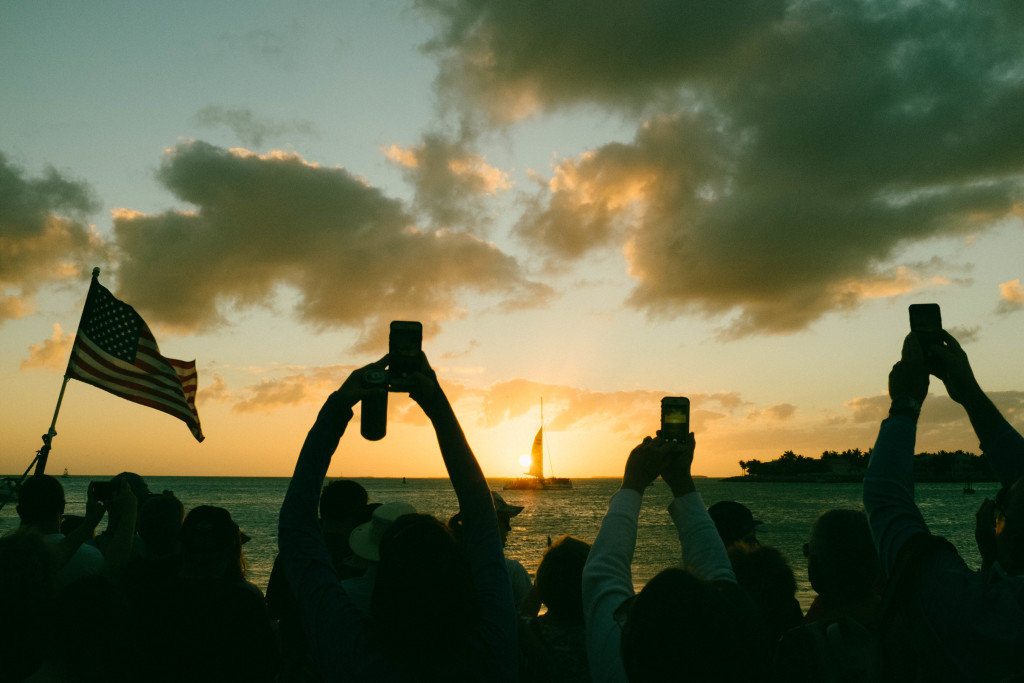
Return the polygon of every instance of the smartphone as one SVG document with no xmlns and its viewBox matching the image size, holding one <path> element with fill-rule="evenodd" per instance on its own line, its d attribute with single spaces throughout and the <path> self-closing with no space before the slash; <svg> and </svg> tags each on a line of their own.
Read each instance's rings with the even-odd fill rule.
<svg viewBox="0 0 1024 683">
<path fill-rule="evenodd" d="M 661 428 L 659 435 L 667 440 L 676 441 L 684 441 L 689 433 L 690 403 L 687 397 L 664 397 L 661 401 Z"/>
<path fill-rule="evenodd" d="M 412 387 L 412 373 L 418 369 L 421 361 L 422 331 L 422 323 L 414 321 L 392 321 L 390 325 L 389 344 L 388 390 L 395 392 L 408 392 Z"/>
<path fill-rule="evenodd" d="M 941 314 L 939 305 L 934 303 L 927 304 L 910 304 L 909 309 L 910 330 L 915 333 L 921 346 L 929 372 L 934 375 L 940 376 L 941 368 L 932 350 L 934 346 L 940 345 L 944 342 L 941 335 L 942 327 Z"/>
</svg>

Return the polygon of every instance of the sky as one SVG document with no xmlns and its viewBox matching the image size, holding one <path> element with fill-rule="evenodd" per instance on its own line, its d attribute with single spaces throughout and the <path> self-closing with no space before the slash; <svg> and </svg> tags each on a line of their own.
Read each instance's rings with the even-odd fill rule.
<svg viewBox="0 0 1024 683">
<path fill-rule="evenodd" d="M 961 340 L 982 385 L 1015 427 L 1024 427 L 1024 284 L 1024 6 L 1017 2 L 765 0 L 676 0 L 517 2 L 494 0 L 100 3 L 0 1 L 0 472 L 24 472 L 51 423 L 91 273 L 144 317 L 167 357 L 197 361 L 203 442 L 198 444 L 181 421 L 72 380 L 63 395 L 47 471 L 92 474 L 287 476 L 321 404 L 351 371 L 384 355 L 390 320 L 421 320 L 424 346 L 487 477 L 515 477 L 541 423 L 545 424 L 549 476 L 619 476 L 630 449 L 658 428 L 661 397 L 689 396 L 697 448 L 693 472 L 715 477 L 740 474 L 739 461 L 871 446 L 888 408 L 887 376 L 908 330 L 908 304 L 939 302 L 945 327 Z M 391 394 L 386 438 L 370 443 L 358 435 L 358 412 L 331 465 L 330 476 L 444 476 L 429 422 L 406 395 Z M 965 415 L 933 378 L 919 427 L 918 451 L 979 449 Z"/>
</svg>

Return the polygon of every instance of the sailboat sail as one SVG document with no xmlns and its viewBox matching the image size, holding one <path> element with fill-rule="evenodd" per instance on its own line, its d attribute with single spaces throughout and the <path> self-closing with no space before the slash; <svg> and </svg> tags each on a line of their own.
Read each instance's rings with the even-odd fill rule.
<svg viewBox="0 0 1024 683">
<path fill-rule="evenodd" d="M 538 431 L 534 440 L 531 453 L 531 463 L 530 468 L 527 474 L 533 477 L 543 478 L 543 425 Z"/>
</svg>

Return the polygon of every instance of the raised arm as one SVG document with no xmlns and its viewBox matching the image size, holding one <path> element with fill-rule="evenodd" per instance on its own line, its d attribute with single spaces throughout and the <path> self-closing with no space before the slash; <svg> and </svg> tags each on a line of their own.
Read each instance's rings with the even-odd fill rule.
<svg viewBox="0 0 1024 683">
<path fill-rule="evenodd" d="M 911 333 L 904 342 L 901 360 L 894 365 L 889 375 L 889 391 L 892 402 L 888 418 L 882 422 L 864 479 L 863 499 L 880 559 L 887 574 L 892 571 L 901 548 L 914 535 L 929 531 L 914 500 L 913 461 L 918 414 L 927 393 L 929 379 L 922 351 L 915 335 Z"/>
<path fill-rule="evenodd" d="M 339 389 L 330 395 L 320 411 L 304 442 L 280 512 L 279 525 L 279 544 L 280 558 L 295 594 L 312 652 L 322 671 L 330 675 L 341 670 L 357 673 L 352 667 L 360 663 L 358 656 L 362 634 L 362 616 L 339 587 L 336 573 L 317 521 L 317 512 L 320 492 L 330 461 L 353 414 L 352 408 L 362 397 L 362 373 L 369 369 L 380 370 L 386 359 L 382 360 L 352 373 Z"/>
<path fill-rule="evenodd" d="M 943 330 L 944 345 L 932 347 L 945 369 L 944 381 L 950 398 L 964 406 L 979 441 L 982 449 L 1004 486 L 1010 486 L 1024 474 L 1024 438 L 1006 420 L 981 388 L 975 377 L 966 354 L 953 336 Z"/>
<path fill-rule="evenodd" d="M 654 440 L 648 437 L 631 452 L 627 461 L 621 488 L 611 499 L 608 510 L 587 559 L 582 576 L 582 588 L 588 657 L 592 676 L 595 681 L 625 681 L 625 674 L 620 653 L 621 627 L 616 618 L 616 611 L 628 599 L 634 596 L 631 571 L 631 563 L 635 547 L 638 519 L 644 491 L 664 467 L 666 454 L 662 449 L 656 448 Z"/>
<path fill-rule="evenodd" d="M 485 679 L 516 681 L 518 661 L 517 620 L 511 587 L 505 565 L 495 510 L 486 480 L 451 406 L 425 356 L 421 355 L 421 368 L 414 376 L 415 386 L 410 395 L 422 408 L 434 427 L 442 457 L 459 502 L 463 539 L 470 561 L 479 607 L 480 655 L 492 665 Z"/>
<path fill-rule="evenodd" d="M 691 471 L 695 448 L 694 434 L 690 433 L 685 441 L 680 442 L 656 440 L 665 455 L 661 477 L 670 486 L 674 497 L 668 509 L 677 528 L 682 554 L 682 566 L 699 578 L 710 581 L 719 580 L 735 582 L 735 577 L 724 545 L 701 497 L 696 490 Z"/>
</svg>

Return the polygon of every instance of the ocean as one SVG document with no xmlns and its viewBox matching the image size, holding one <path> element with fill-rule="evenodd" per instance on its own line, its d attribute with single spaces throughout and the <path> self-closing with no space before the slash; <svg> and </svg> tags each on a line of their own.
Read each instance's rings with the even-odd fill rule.
<svg viewBox="0 0 1024 683">
<path fill-rule="evenodd" d="M 761 543 L 778 548 L 789 561 L 797 580 L 799 601 L 806 612 L 814 595 L 807 579 L 802 547 L 818 514 L 832 508 L 861 508 L 861 486 L 857 484 L 750 483 L 698 478 L 697 487 L 707 506 L 721 500 L 735 500 L 747 505 L 763 524 L 757 528 Z M 277 517 L 289 478 L 206 477 L 144 477 L 151 491 L 172 490 L 188 509 L 203 504 L 225 507 L 251 540 L 243 547 L 249 579 L 265 590 L 277 549 Z M 519 561 L 533 574 L 549 539 L 568 533 L 592 543 L 597 534 L 611 495 L 619 488 L 618 478 L 574 479 L 574 489 L 561 491 L 502 491 L 506 479 L 490 480 L 492 490 L 498 491 L 507 502 L 525 507 L 513 520 L 505 555 Z M 985 497 L 994 498 L 999 484 L 977 484 L 975 495 L 964 494 L 959 483 L 916 484 L 917 501 L 933 533 L 947 537 L 958 548 L 968 565 L 978 567 L 980 560 L 974 540 L 974 513 Z M 674 527 L 665 509 L 672 498 L 668 487 L 660 479 L 645 493 L 633 566 L 633 580 L 637 590 L 663 568 L 679 563 L 679 547 Z M 373 502 L 407 501 L 417 509 L 447 520 L 459 507 L 448 479 L 418 479 L 358 478 Z M 60 478 L 65 488 L 68 514 L 84 514 L 87 486 L 92 479 L 110 479 L 105 477 L 72 476 Z M 14 506 L 9 504 L 0 513 L 0 535 L 18 526 Z"/>
</svg>

